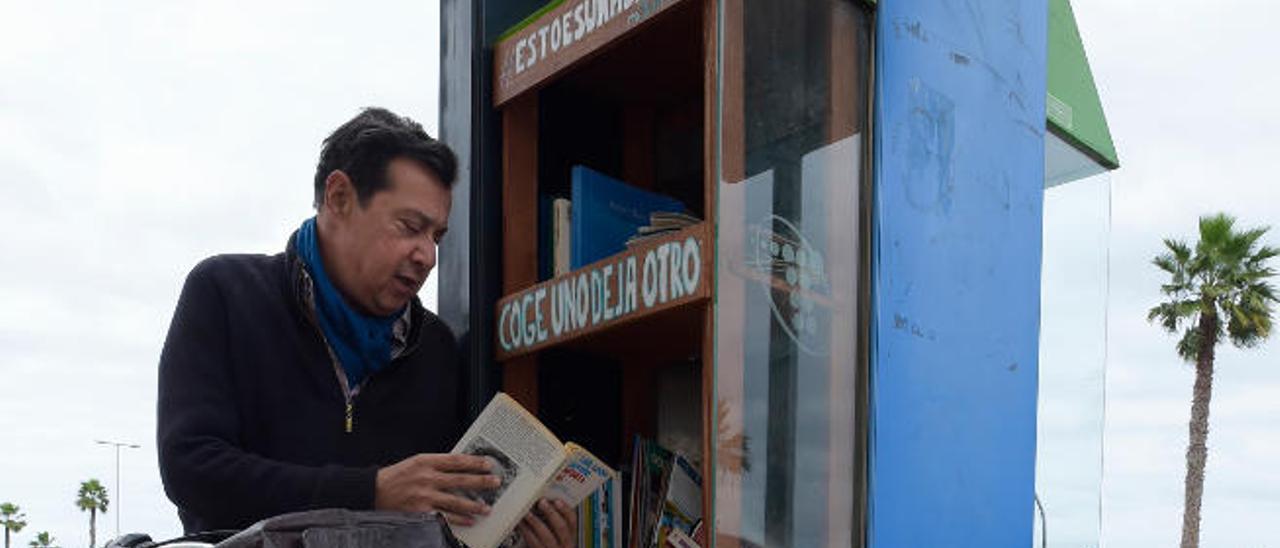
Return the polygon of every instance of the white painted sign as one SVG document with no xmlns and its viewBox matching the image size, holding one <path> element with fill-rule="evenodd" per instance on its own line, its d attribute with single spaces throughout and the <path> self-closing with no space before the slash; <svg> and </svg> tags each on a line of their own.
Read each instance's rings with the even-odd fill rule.
<svg viewBox="0 0 1280 548">
<path fill-rule="evenodd" d="M 705 266 L 709 254 L 706 225 L 698 225 L 543 283 L 502 299 L 498 304 L 497 338 L 500 360 L 601 328 L 607 325 L 709 296 L 710 272 Z"/>
</svg>

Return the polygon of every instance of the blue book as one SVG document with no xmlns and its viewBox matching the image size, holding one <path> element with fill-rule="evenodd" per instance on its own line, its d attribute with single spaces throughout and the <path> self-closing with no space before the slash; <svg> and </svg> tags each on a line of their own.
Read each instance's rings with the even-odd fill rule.
<svg viewBox="0 0 1280 548">
<path fill-rule="evenodd" d="M 583 166 L 573 166 L 571 173 L 571 196 L 573 211 L 571 223 L 571 268 L 576 269 L 625 250 L 626 240 L 635 235 L 638 228 L 649 224 L 650 213 L 658 211 L 682 212 L 686 209 L 681 202 L 672 198 L 638 188 Z"/>
</svg>

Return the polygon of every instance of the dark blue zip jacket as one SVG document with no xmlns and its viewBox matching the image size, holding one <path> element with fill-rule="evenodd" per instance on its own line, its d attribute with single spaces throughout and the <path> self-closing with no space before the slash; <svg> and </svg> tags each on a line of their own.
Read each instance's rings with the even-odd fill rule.
<svg viewBox="0 0 1280 548">
<path fill-rule="evenodd" d="M 411 327 L 404 350 L 392 363 L 366 380 L 351 401 L 351 432 L 347 432 L 347 399 L 322 335 L 303 299 L 303 271 L 291 238 L 286 252 L 275 255 L 221 255 L 204 260 L 191 271 L 184 286 L 160 357 L 157 442 L 162 480 L 187 532 L 244 528 L 259 520 L 282 513 L 321 508 L 372 509 L 377 469 L 418 453 L 448 453 L 463 430 L 461 375 L 455 339 L 438 317 L 422 308 L 416 297 L 411 304 Z"/>
</svg>

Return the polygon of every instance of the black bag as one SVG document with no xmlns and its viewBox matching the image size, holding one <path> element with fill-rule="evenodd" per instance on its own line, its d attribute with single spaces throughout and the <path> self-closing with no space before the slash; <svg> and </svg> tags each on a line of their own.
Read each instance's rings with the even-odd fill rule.
<svg viewBox="0 0 1280 548">
<path fill-rule="evenodd" d="M 444 518 L 439 514 L 430 514 L 372 511 L 353 511 L 338 509 L 327 509 L 279 515 L 259 522 L 247 529 L 217 544 L 217 548 L 464 548 L 451 532 Z"/>
</svg>

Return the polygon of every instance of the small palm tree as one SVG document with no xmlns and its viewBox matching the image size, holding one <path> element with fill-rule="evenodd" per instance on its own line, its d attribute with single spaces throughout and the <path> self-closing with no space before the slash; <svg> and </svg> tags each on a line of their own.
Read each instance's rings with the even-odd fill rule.
<svg viewBox="0 0 1280 548">
<path fill-rule="evenodd" d="M 1200 513 L 1207 454 L 1208 417 L 1212 388 L 1215 348 L 1225 335 L 1238 348 L 1252 348 L 1270 336 L 1273 320 L 1273 303 L 1278 302 L 1275 291 L 1268 281 L 1276 272 L 1265 263 L 1280 253 L 1277 249 L 1259 245 L 1259 239 L 1270 229 L 1265 227 L 1239 231 L 1235 229 L 1235 219 L 1224 214 L 1201 217 L 1199 224 L 1200 239 L 1193 249 L 1183 242 L 1166 238 L 1167 251 L 1152 262 L 1172 278 L 1160 288 L 1170 300 L 1150 309 L 1148 321 L 1157 321 L 1169 332 L 1182 335 L 1176 346 L 1178 355 L 1196 367 L 1186 460 L 1183 527 L 1181 544 L 1182 548 L 1196 548 L 1199 544 Z"/>
<path fill-rule="evenodd" d="M 47 532 L 41 532 L 36 535 L 36 538 L 29 542 L 29 548 L 60 548 L 55 544 L 56 540 Z"/>
<path fill-rule="evenodd" d="M 25 516 L 17 505 L 8 502 L 0 503 L 0 524 L 4 529 L 5 548 L 10 548 L 10 534 L 20 532 L 26 525 Z"/>
<path fill-rule="evenodd" d="M 90 512 L 90 548 L 96 546 L 96 516 L 97 512 L 107 513 L 109 502 L 107 490 L 100 483 L 97 479 L 90 479 L 81 483 L 75 503 L 79 510 Z"/>
</svg>

